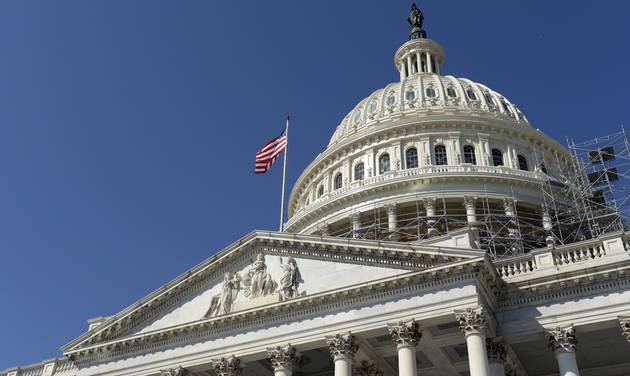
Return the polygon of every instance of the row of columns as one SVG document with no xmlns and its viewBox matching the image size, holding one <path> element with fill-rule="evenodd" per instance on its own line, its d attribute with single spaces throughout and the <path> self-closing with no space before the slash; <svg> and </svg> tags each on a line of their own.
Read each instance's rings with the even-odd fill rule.
<svg viewBox="0 0 630 376">
<path fill-rule="evenodd" d="M 440 69 L 439 58 L 436 54 L 435 58 L 429 51 L 425 51 L 416 50 L 407 53 L 405 58 L 401 59 L 399 66 L 400 76 L 401 81 L 405 78 L 415 73 L 424 72 L 440 74 Z"/>
<path fill-rule="evenodd" d="M 507 356 L 506 347 L 502 340 L 497 338 L 487 338 L 487 331 L 489 324 L 489 315 L 483 307 L 478 307 L 455 311 L 455 317 L 460 329 L 464 334 L 467 346 L 470 376 L 505 376 L 513 373 L 505 367 Z M 355 366 L 354 358 L 359 348 L 358 340 L 350 331 L 325 337 L 334 365 L 334 376 L 350 376 L 354 373 L 360 376 L 383 376 L 383 372 L 371 361 L 364 361 Z M 398 361 L 398 375 L 403 376 L 417 376 L 416 349 L 422 337 L 422 330 L 418 322 L 411 320 L 388 325 L 388 329 L 397 351 Z M 560 376 L 580 376 L 576 360 L 577 342 L 574 326 L 556 328 L 546 332 L 548 345 L 553 351 L 557 361 Z M 301 355 L 291 344 L 268 348 L 268 357 L 274 372 L 274 376 L 291 376 L 301 362 Z M 211 360 L 212 367 L 217 376 L 239 376 L 243 373 L 242 361 L 234 356 Z M 182 366 L 159 371 L 162 376 L 186 376 L 188 372 Z M 630 318 L 620 318 L 623 337 L 630 343 Z"/>
<path fill-rule="evenodd" d="M 434 227 L 436 223 L 436 198 L 430 197 L 420 199 L 426 212 L 427 224 L 427 236 L 433 236 L 438 234 L 438 230 Z M 397 229 L 398 231 L 397 204 L 394 203 L 385 205 L 388 221 L 388 231 L 390 234 L 390 240 L 398 240 Z M 476 203 L 478 198 L 473 196 L 464 196 L 463 201 L 466 212 L 466 218 L 469 226 L 474 227 L 478 225 L 477 218 Z M 352 212 L 350 216 L 353 237 L 356 238 L 360 237 L 360 232 L 362 225 L 359 212 Z M 515 200 L 510 198 L 506 198 L 503 200 L 505 216 L 516 219 Z M 518 237 L 517 226 L 510 226 L 509 229 L 511 236 Z M 328 224 L 323 224 L 320 229 L 323 235 L 328 235 Z M 543 217 L 543 226 L 544 224 L 544 215 Z"/>
</svg>

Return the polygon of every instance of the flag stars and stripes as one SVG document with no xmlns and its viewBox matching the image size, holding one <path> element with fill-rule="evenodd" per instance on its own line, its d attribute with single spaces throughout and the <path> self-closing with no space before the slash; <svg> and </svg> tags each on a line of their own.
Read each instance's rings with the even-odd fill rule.
<svg viewBox="0 0 630 376">
<path fill-rule="evenodd" d="M 271 140 L 264 145 L 263 148 L 256 153 L 255 166 L 255 173 L 265 173 L 273 164 L 279 156 L 285 149 L 287 145 L 287 137 L 284 131 L 281 135 Z"/>
</svg>

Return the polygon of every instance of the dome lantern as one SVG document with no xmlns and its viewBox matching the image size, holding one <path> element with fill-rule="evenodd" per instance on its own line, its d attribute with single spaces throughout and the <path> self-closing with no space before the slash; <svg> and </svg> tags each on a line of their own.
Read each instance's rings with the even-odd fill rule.
<svg viewBox="0 0 630 376">
<path fill-rule="evenodd" d="M 413 3 L 408 21 L 412 29 L 409 36 L 409 40 L 400 47 L 396 53 L 394 59 L 394 64 L 399 71 L 401 81 L 415 73 L 428 73 L 441 74 L 441 64 L 443 64 L 445 58 L 444 49 L 436 42 L 426 38 L 426 33 L 422 28 L 424 17 L 422 13 Z"/>
</svg>

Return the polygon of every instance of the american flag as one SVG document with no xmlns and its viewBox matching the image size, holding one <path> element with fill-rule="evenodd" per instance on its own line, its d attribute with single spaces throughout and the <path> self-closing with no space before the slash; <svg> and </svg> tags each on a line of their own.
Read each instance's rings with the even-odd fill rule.
<svg viewBox="0 0 630 376">
<path fill-rule="evenodd" d="M 286 128 L 281 135 L 271 140 L 264 145 L 261 150 L 256 153 L 255 166 L 255 173 L 265 173 L 272 166 L 275 161 L 279 156 L 285 149 L 287 144 Z"/>
</svg>

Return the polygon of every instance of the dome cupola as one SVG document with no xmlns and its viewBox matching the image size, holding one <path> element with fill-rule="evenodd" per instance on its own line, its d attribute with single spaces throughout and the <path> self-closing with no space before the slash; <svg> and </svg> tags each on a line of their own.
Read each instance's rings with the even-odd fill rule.
<svg viewBox="0 0 630 376">
<path fill-rule="evenodd" d="M 441 74 L 441 66 L 444 62 L 445 58 L 444 49 L 436 42 L 426 38 L 426 33 L 422 28 L 424 18 L 422 13 L 413 3 L 408 21 L 412 28 L 409 37 L 409 41 L 403 44 L 396 52 L 394 58 L 394 63 L 396 68 L 400 73 L 400 81 L 416 73 L 428 73 Z"/>
</svg>

